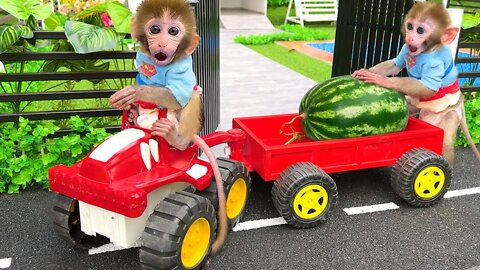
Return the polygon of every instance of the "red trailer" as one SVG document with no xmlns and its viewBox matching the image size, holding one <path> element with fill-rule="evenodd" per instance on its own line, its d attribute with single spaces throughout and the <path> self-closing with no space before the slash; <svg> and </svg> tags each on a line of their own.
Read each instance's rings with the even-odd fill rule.
<svg viewBox="0 0 480 270">
<path fill-rule="evenodd" d="M 340 172 L 377 167 L 392 166 L 391 183 L 395 192 L 409 204 L 420 207 L 432 205 L 441 199 L 450 185 L 452 173 L 448 163 L 442 156 L 443 130 L 410 116 L 406 129 L 400 132 L 372 136 L 316 141 L 305 138 L 286 144 L 290 137 L 280 133 L 283 124 L 289 121 L 298 114 L 274 115 L 234 118 L 232 127 L 243 130 L 246 134 L 245 143 L 241 155 L 242 161 L 250 171 L 255 171 L 266 181 L 275 181 L 272 188 L 272 197 L 275 207 L 290 225 L 301 228 L 312 227 L 322 222 L 335 205 L 337 200 L 337 189 L 335 183 L 328 173 Z M 292 123 L 292 130 L 301 130 L 301 125 L 299 121 Z"/>
</svg>

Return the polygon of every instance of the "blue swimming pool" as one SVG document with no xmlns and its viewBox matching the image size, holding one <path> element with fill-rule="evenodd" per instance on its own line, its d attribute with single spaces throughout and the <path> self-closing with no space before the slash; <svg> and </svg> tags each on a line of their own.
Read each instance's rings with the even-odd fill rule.
<svg viewBox="0 0 480 270">
<path fill-rule="evenodd" d="M 333 54 L 334 50 L 334 42 L 329 42 L 325 43 L 309 43 L 308 45 L 315 48 L 328 52 Z M 464 63 L 460 64 L 455 65 L 460 72 L 465 71 L 480 71 L 480 65 L 476 65 L 471 63 Z M 468 83 L 469 78 L 459 78 L 459 81 L 460 85 L 464 85 L 464 84 Z M 461 57 L 469 57 L 473 55 L 467 53 L 461 52 L 457 53 Z M 476 86 L 480 85 L 480 78 L 474 78 L 474 83 L 472 84 Z"/>
</svg>

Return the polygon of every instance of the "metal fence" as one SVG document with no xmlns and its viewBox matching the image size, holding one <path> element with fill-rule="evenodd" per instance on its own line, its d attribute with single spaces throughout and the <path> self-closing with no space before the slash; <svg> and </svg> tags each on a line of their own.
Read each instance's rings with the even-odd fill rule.
<svg viewBox="0 0 480 270">
<path fill-rule="evenodd" d="M 202 133 L 208 133 L 214 131 L 218 125 L 220 117 L 219 102 L 220 85 L 219 54 L 219 5 L 218 0 L 190 1 L 197 17 L 197 30 L 201 39 L 200 44 L 193 56 L 193 67 L 197 77 L 198 83 L 203 88 L 204 114 L 205 121 Z M 137 73 L 131 65 L 117 67 L 113 70 L 99 71 L 70 71 L 50 72 L 46 71 L 30 72 L 3 73 L 0 77 L 0 83 L 4 86 L 12 82 L 27 85 L 37 81 L 67 81 L 121 79 L 135 78 Z M 97 53 L 81 54 L 70 52 L 23 52 L 19 53 L 7 52 L 0 54 L 0 60 L 4 63 L 15 62 L 19 63 L 31 61 L 42 61 L 57 60 L 64 61 L 77 60 L 84 61 L 101 59 L 110 60 L 123 60 L 132 61 L 135 57 L 135 51 L 106 51 Z M 69 91 L 9 92 L 0 94 L 0 102 L 10 102 L 18 104 L 22 102 L 68 100 L 107 98 L 119 89 L 106 89 L 100 90 L 86 89 L 79 91 Z M 0 122 L 17 122 L 20 116 L 32 120 L 46 120 L 67 119 L 72 116 L 89 117 L 121 116 L 121 111 L 107 107 L 99 108 L 72 110 L 53 110 L 6 113 L 0 114 Z M 32 42 L 36 40 L 66 40 L 65 32 L 36 31 Z M 110 132 L 119 131 L 120 125 L 103 127 Z M 70 130 L 57 131 L 56 136 L 60 136 Z"/>
<path fill-rule="evenodd" d="M 480 92 L 480 54 L 479 56 L 480 48 L 480 26 L 466 29 L 461 29 L 456 61 L 456 63 L 466 68 L 460 68 L 458 77 L 463 81 L 469 81 L 470 83 L 461 86 L 461 90 L 464 92 Z M 475 14 L 480 8 L 480 1 L 476 0 L 471 1 L 448 1 L 447 6 L 453 8 L 460 8 L 464 10 L 464 13 L 471 14 Z M 477 36 L 473 39 L 468 37 L 473 35 Z"/>
<path fill-rule="evenodd" d="M 332 71 L 332 77 L 349 74 L 358 69 L 372 66 L 378 63 L 395 57 L 400 50 L 403 43 L 400 28 L 404 17 L 413 4 L 414 0 L 341 0 L 339 3 L 334 53 Z"/>
</svg>

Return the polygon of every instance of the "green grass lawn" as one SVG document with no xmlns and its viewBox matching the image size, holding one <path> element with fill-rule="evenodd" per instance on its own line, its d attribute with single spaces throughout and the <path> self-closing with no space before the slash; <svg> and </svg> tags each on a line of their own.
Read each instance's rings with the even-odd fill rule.
<svg viewBox="0 0 480 270">
<path fill-rule="evenodd" d="M 274 44 L 269 44 L 267 45 L 252 45 L 246 46 L 251 49 L 278 63 L 283 65 L 317 82 L 321 82 L 331 77 L 331 65 L 325 62 L 296 51 L 292 51 L 282 46 Z M 278 28 L 278 26 L 284 23 L 285 16 L 287 12 L 287 6 L 283 6 L 279 7 L 268 7 L 267 16 L 274 26 Z M 313 28 L 328 33 L 328 39 L 333 40 L 335 37 L 335 25 L 330 22 L 320 22 L 318 23 L 306 23 L 305 27 Z"/>
<path fill-rule="evenodd" d="M 295 51 L 289 50 L 288 48 L 274 44 L 269 44 L 267 45 L 255 45 L 247 46 L 251 49 L 263 55 L 268 58 L 273 60 L 293 70 L 298 73 L 303 75 L 317 82 L 321 82 L 331 77 L 331 65 L 323 61 L 315 59 L 302 53 Z"/>
</svg>

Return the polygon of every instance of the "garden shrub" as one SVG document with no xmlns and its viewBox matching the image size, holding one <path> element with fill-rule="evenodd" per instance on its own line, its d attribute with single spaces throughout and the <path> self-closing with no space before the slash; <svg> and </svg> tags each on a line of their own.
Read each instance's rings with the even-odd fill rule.
<svg viewBox="0 0 480 270">
<path fill-rule="evenodd" d="M 48 169 L 53 166 L 59 164 L 72 165 L 83 157 L 95 146 L 111 135 L 102 128 L 95 128 L 88 124 L 80 117 L 76 116 L 71 118 L 68 124 L 69 128 L 74 131 L 62 137 L 56 138 L 50 138 L 60 128 L 51 121 L 29 121 L 28 119 L 20 118 L 18 123 L 9 122 L 0 124 L 0 193 L 17 193 L 21 190 L 33 186 L 40 186 L 46 189 L 49 187 L 48 177 Z"/>
<path fill-rule="evenodd" d="M 281 6 L 288 5 L 290 0 L 267 0 L 267 6 L 270 7 L 277 6 Z"/>
<path fill-rule="evenodd" d="M 306 41 L 321 40 L 325 40 L 329 37 L 328 33 L 320 30 L 304 27 L 298 25 L 283 24 L 279 28 L 284 31 L 270 34 L 260 34 L 244 36 L 243 35 L 239 35 L 234 38 L 234 42 L 246 45 L 263 45 L 273 43 L 276 41 Z"/>
</svg>

